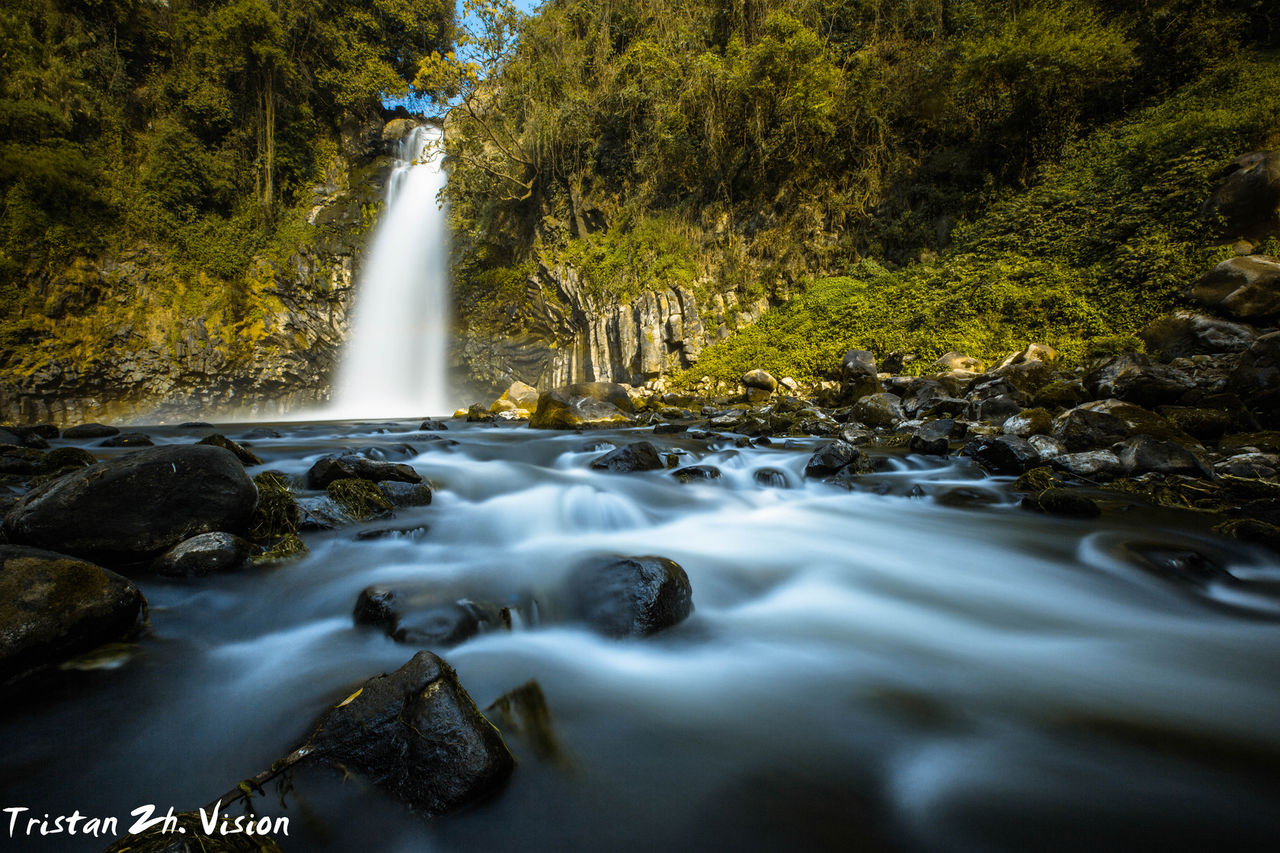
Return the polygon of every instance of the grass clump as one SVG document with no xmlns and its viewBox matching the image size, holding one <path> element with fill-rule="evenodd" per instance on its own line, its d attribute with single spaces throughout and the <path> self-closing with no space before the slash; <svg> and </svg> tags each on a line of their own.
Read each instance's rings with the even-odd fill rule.
<svg viewBox="0 0 1280 853">
<path fill-rule="evenodd" d="M 393 509 L 391 504 L 374 483 L 359 478 L 342 478 L 334 481 L 327 486 L 326 494 L 352 518 L 357 521 L 363 521 L 390 513 Z"/>
<path fill-rule="evenodd" d="M 298 535 L 301 512 L 295 496 L 284 474 L 278 471 L 270 470 L 255 475 L 253 479 L 258 491 L 258 503 L 251 522 L 250 535 L 252 540 L 267 547 L 266 552 L 254 558 L 254 562 L 271 562 L 292 557 L 306 552 L 307 548 Z"/>
</svg>

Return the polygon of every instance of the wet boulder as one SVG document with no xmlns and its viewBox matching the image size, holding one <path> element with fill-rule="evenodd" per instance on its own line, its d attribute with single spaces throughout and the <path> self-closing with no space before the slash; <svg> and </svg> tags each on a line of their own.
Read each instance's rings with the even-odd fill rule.
<svg viewBox="0 0 1280 853">
<path fill-rule="evenodd" d="M 616 448 L 592 461 L 590 467 L 594 470 L 608 471 L 618 473 L 625 473 L 663 469 L 665 465 L 656 447 L 648 441 L 641 441 Z"/>
<path fill-rule="evenodd" d="M 741 383 L 745 390 L 745 395 L 748 402 L 764 402 L 770 398 L 778 386 L 778 380 L 766 371 L 761 369 L 753 369 L 744 374 L 741 378 Z"/>
<path fill-rule="evenodd" d="M 1116 415 L 1095 411 L 1081 407 L 1077 407 L 1066 412 L 1056 418 L 1053 425 L 1053 436 L 1071 453 L 1082 452 L 1107 447 L 1129 436 L 1129 428 Z"/>
<path fill-rule="evenodd" d="M 1033 435 L 1047 435 L 1052 432 L 1053 424 L 1053 419 L 1047 410 L 1040 408 L 1032 408 L 1023 410 L 1007 418 L 1002 424 L 1001 428 L 1003 433 L 1028 438 Z"/>
<path fill-rule="evenodd" d="M 864 350 L 849 350 L 843 357 L 841 363 L 841 377 L 850 398 L 856 400 L 869 395 L 879 393 L 884 390 L 878 378 L 878 370 L 875 357 L 871 352 Z"/>
<path fill-rule="evenodd" d="M 973 419 L 991 424 L 1002 424 L 1022 411 L 1022 407 L 1013 395 L 1005 394 L 1000 394 L 978 400 L 971 404 L 970 412 Z"/>
<path fill-rule="evenodd" d="M 1137 435 L 1125 440 L 1119 448 L 1117 455 L 1125 474 L 1131 476 L 1147 473 L 1156 473 L 1166 475 L 1180 475 L 1196 477 L 1212 477 L 1210 470 L 1191 450 L 1175 443 L 1156 439 L 1148 435 Z"/>
<path fill-rule="evenodd" d="M 1225 314 L 1234 319 L 1250 322 L 1266 321 L 1280 316 L 1280 260 L 1262 254 L 1231 258 L 1220 263 L 1191 286 L 1191 297 L 1214 312 Z"/>
<path fill-rule="evenodd" d="M 220 448 L 195 445 L 154 447 L 119 456 L 73 472 L 33 489 L 5 516 L 4 528 L 10 541 L 37 547 L 56 548 L 63 552 L 101 561 L 117 562 L 147 559 L 199 533 L 219 531 L 245 534 L 257 502 L 257 489 L 234 454 Z"/>
<path fill-rule="evenodd" d="M 89 423 L 73 426 L 63 431 L 62 438 L 76 440 L 111 437 L 121 433 L 118 428 L 98 423 Z"/>
<path fill-rule="evenodd" d="M 79 447 L 59 447 L 48 452 L 44 458 L 44 472 L 49 473 L 62 472 L 68 469 L 83 468 L 95 464 L 98 460 L 93 454 Z"/>
<path fill-rule="evenodd" d="M 535 411 L 530 421 L 530 427 L 537 429 L 558 429 L 601 428 L 625 426 L 631 423 L 633 408 L 627 389 L 617 383 L 592 382 L 567 385 L 540 394 Z"/>
<path fill-rule="evenodd" d="M 0 545 L 0 683 L 5 683 L 28 672 L 57 663 L 108 642 L 119 640 L 132 634 L 145 616 L 145 600 L 135 585 L 126 578 L 91 563 L 46 550 L 10 545 Z"/>
<path fill-rule="evenodd" d="M 377 461 L 355 454 L 325 456 L 315 462 L 308 471 L 306 477 L 308 487 L 314 489 L 325 489 L 334 481 L 342 479 L 361 479 L 374 482 L 383 481 L 392 481 L 410 483 L 420 483 L 423 479 L 409 464 Z"/>
<path fill-rule="evenodd" d="M 1194 382 L 1186 373 L 1170 366 L 1153 363 L 1149 358 L 1140 354 L 1130 353 L 1114 357 L 1086 375 L 1085 384 L 1097 398 L 1115 398 L 1146 407 L 1150 407 L 1174 402 L 1194 386 Z"/>
<path fill-rule="evenodd" d="M 442 420 L 436 419 L 426 419 L 417 427 L 421 431 L 447 431 L 448 427 L 446 423 Z"/>
<path fill-rule="evenodd" d="M 523 382 L 516 380 L 503 393 L 490 407 L 490 412 L 497 414 L 503 411 L 531 412 L 536 408 L 539 397 L 539 393 L 537 389 Z"/>
<path fill-rule="evenodd" d="M 357 478 L 345 478 L 331 481 L 326 487 L 326 498 L 340 508 L 346 517 L 354 521 L 362 521 L 390 516 L 393 511 L 393 506 L 374 482 Z"/>
<path fill-rule="evenodd" d="M 805 467 L 805 477 L 825 477 L 833 475 L 851 465 L 861 468 L 865 462 L 865 456 L 861 449 L 840 438 L 823 446 L 813 453 Z"/>
<path fill-rule="evenodd" d="M 516 764 L 496 728 L 482 715 L 448 663 L 431 652 L 421 651 L 396 672 L 372 678 L 348 698 L 322 715 L 316 722 L 303 748 L 317 761 L 340 770 L 360 774 L 413 809 L 428 816 L 442 815 L 493 795 L 504 786 Z"/>
<path fill-rule="evenodd" d="M 52 437 L 57 438 L 57 431 L 53 430 L 53 435 L 49 436 L 47 431 L 37 427 L 4 426 L 0 428 L 0 444 L 36 449 L 47 449 L 49 446 L 47 438 Z"/>
<path fill-rule="evenodd" d="M 155 559 L 151 566 L 153 572 L 162 576 L 191 578 L 236 571 L 245 568 L 252 557 L 259 553 L 261 549 L 241 537 L 223 532 L 212 532 L 199 535 L 183 541 Z"/>
<path fill-rule="evenodd" d="M 1240 357 L 1239 363 L 1231 375 L 1228 387 L 1246 401 L 1248 406 L 1270 422 L 1280 423 L 1280 332 L 1272 332 L 1257 339 Z"/>
<path fill-rule="evenodd" d="M 759 485 L 769 488 L 788 488 L 789 484 L 785 472 L 776 468 L 767 467 L 758 469 L 753 474 L 753 481 Z"/>
<path fill-rule="evenodd" d="M 1114 416 L 1121 422 L 1129 435 L 1146 434 L 1162 440 L 1186 444 L 1190 446 L 1199 446 L 1194 438 L 1178 429 L 1166 418 L 1154 412 L 1137 405 L 1114 399 L 1109 399 L 1086 403 L 1079 407 L 1080 410 Z"/>
<path fill-rule="evenodd" d="M 1245 154 L 1235 160 L 1219 175 L 1220 181 L 1204 205 L 1204 212 L 1222 217 L 1225 228 L 1221 235 L 1226 240 L 1244 239 L 1258 241 L 1272 235 L 1280 235 L 1280 151 L 1258 151 Z"/>
<path fill-rule="evenodd" d="M 955 427 L 956 423 L 953 419 L 940 419 L 921 426 L 914 431 L 908 441 L 908 449 L 913 452 L 928 455 L 946 455 L 950 447 L 950 436 Z"/>
<path fill-rule="evenodd" d="M 957 371 L 976 374 L 981 373 L 985 370 L 985 365 L 982 361 L 957 351 L 951 351 L 938 358 L 930 367 L 930 372 L 943 373 Z"/>
<path fill-rule="evenodd" d="M 1166 359 L 1182 358 L 1202 354 L 1215 354 L 1241 352 L 1247 349 L 1258 336 L 1252 327 L 1201 314 L 1184 311 L 1156 319 L 1140 333 L 1148 349 Z"/>
<path fill-rule="evenodd" d="M 1035 503 L 1044 513 L 1075 518 L 1096 518 L 1102 513 L 1098 504 L 1090 498 L 1072 489 L 1055 487 L 1047 489 L 1034 498 Z"/>
<path fill-rule="evenodd" d="M 862 397 L 853 405 L 853 414 L 855 418 L 870 427 L 892 427 L 906 419 L 901 399 L 895 395 L 887 392 L 881 392 Z"/>
<path fill-rule="evenodd" d="M 717 467 L 710 465 L 692 465 L 677 469 L 671 472 L 672 477 L 683 484 L 688 484 L 698 482 L 711 482 L 719 480 L 722 476 L 721 472 Z"/>
<path fill-rule="evenodd" d="M 677 624 L 687 618 L 693 609 L 691 584 L 683 568 L 669 559 L 653 556 L 621 557 L 604 556 L 585 560 L 572 571 L 566 581 L 566 595 L 571 616 L 585 622 L 598 632 L 612 637 L 637 637 L 652 634 Z"/>
<path fill-rule="evenodd" d="M 377 482 L 377 487 L 385 498 L 395 507 L 404 507 L 427 506 L 432 502 L 433 494 L 431 486 L 427 483 L 409 483 L 398 481 L 385 480 Z"/>
<path fill-rule="evenodd" d="M 1040 463 L 1040 456 L 1036 449 L 1025 439 L 1012 435 L 1002 435 L 991 437 L 980 437 L 969 442 L 964 449 L 964 454 L 971 457 L 989 472 L 999 475 L 1019 475 Z"/>
<path fill-rule="evenodd" d="M 1096 450 L 1062 454 L 1054 457 L 1050 461 L 1054 468 L 1086 481 L 1107 481 L 1123 475 L 1124 467 L 1115 453 L 1109 450 Z"/>
<path fill-rule="evenodd" d="M 233 453 L 241 463 L 247 467 L 264 464 L 257 455 L 247 448 L 220 434 L 214 434 L 199 440 L 198 444 L 220 447 Z"/>
<path fill-rule="evenodd" d="M 10 474 L 27 476 L 36 474 L 46 470 L 46 454 L 36 449 L 4 444 L 0 448 L 0 474 Z"/>
</svg>

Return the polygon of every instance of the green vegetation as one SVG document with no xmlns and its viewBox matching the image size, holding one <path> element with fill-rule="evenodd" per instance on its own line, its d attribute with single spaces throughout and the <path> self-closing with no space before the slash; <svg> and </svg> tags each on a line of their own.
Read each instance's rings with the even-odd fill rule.
<svg viewBox="0 0 1280 853">
<path fill-rule="evenodd" d="M 733 290 L 747 302 L 765 294 L 777 307 L 755 327 L 707 350 L 686 379 L 708 374 L 729 378 L 752 366 L 810 379 L 828 374 L 849 345 L 930 356 L 955 348 L 989 358 L 1042 338 L 1074 358 L 1137 343 L 1133 335 L 1151 316 L 1177 303 L 1181 287 L 1223 252 L 1212 243 L 1213 224 L 1197 218 L 1214 171 L 1275 133 L 1280 64 L 1268 53 L 1280 35 L 1280 9 L 1255 0 L 1132 0 L 1065 3 L 1054 0 L 618 0 L 550 0 L 526 20 L 502 2 L 472 3 L 488 13 L 455 53 L 429 56 L 418 79 L 449 96 L 452 210 L 462 291 L 502 294 L 484 317 L 517 317 L 531 264 L 572 265 L 592 297 L 624 300 L 644 290 L 685 283 L 701 296 Z"/>
<path fill-rule="evenodd" d="M 223 314 L 225 324 L 250 322 L 254 293 L 251 270 L 255 256 L 295 252 L 303 236 L 298 226 L 312 202 L 309 187 L 334 166 L 342 129 L 381 115 L 383 95 L 406 93 L 423 55 L 445 43 L 452 26 L 452 4 L 441 0 L 220 0 L 98 0 L 77 4 L 58 0 L 9 0 L 0 11 L 0 41 L 4 46 L 4 69 L 0 77 L 0 347 L 28 349 L 60 332 L 45 324 L 50 300 L 69 299 L 72 314 L 91 313 L 103 284 L 66 272 L 84 260 L 127 253 L 145 245 L 149 273 L 174 280 L 158 294 L 165 305 L 158 325 Z M 77 330 L 100 345 L 101 328 Z M 118 313 L 109 319 L 116 327 L 135 319 Z M 165 290 L 186 291 L 169 300 Z"/>
<path fill-rule="evenodd" d="M 1181 304 L 1186 284 L 1232 251 L 1214 242 L 1214 225 L 1198 213 L 1218 169 L 1240 152 L 1266 142 L 1280 127 L 1280 56 L 1235 59 L 1160 104 L 1099 130 L 1072 148 L 1061 162 L 1044 167 L 1034 185 L 990 206 L 974 223 L 957 228 L 953 248 L 935 260 L 890 272 L 868 260 L 855 265 L 848 276 L 820 279 L 800 295 L 729 340 L 709 348 L 686 379 L 708 375 L 730 378 L 756 366 L 803 380 L 829 377 L 847 348 L 917 353 L 920 368 L 952 348 L 991 361 L 1035 341 L 1048 342 L 1073 361 L 1122 349 L 1142 349 L 1136 333 L 1153 318 Z"/>
</svg>

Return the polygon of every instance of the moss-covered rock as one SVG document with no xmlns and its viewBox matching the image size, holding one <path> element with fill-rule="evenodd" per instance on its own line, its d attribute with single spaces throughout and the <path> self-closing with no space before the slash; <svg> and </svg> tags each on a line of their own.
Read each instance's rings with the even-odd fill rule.
<svg viewBox="0 0 1280 853">
<path fill-rule="evenodd" d="M 362 521 L 391 514 L 393 507 L 391 503 L 383 494 L 375 483 L 360 478 L 346 478 L 332 481 L 326 488 L 326 495 L 345 511 L 353 520 Z"/>
<path fill-rule="evenodd" d="M 200 440 L 197 444 L 216 446 L 230 451 L 247 467 L 264 464 L 262 460 L 257 455 L 247 448 L 221 434 L 213 434 Z"/>
<path fill-rule="evenodd" d="M 132 581 L 98 566 L 54 552 L 13 545 L 0 545 L 0 684 L 39 668 L 51 665 L 105 643 L 131 636 L 145 617 L 147 603 Z"/>
</svg>

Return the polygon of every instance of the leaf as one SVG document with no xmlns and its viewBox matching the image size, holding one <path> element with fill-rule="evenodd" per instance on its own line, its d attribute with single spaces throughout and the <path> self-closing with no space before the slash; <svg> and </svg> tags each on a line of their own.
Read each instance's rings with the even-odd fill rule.
<svg viewBox="0 0 1280 853">
<path fill-rule="evenodd" d="M 346 706 L 363 693 L 363 686 L 337 705 L 334 707 L 340 708 Z"/>
</svg>

